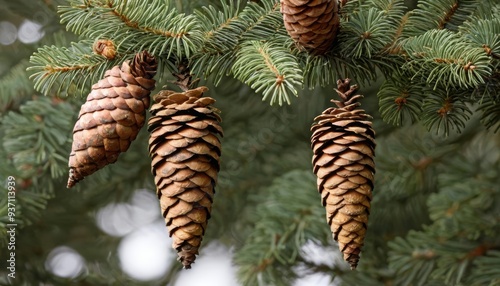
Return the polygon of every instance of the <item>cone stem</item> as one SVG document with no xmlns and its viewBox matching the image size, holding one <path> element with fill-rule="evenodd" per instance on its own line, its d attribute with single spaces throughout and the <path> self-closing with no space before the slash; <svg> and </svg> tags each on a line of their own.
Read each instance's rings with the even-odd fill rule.
<svg viewBox="0 0 500 286">
<path fill-rule="evenodd" d="M 182 60 L 178 65 L 178 72 L 173 74 L 176 78 L 177 79 L 174 83 L 184 92 L 189 90 L 193 82 L 192 81 L 192 76 L 190 73 L 190 69 L 186 60 Z"/>
</svg>

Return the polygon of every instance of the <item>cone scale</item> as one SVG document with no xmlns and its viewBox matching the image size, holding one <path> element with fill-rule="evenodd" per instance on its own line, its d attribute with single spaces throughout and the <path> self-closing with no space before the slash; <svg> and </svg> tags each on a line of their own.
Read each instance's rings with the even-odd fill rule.
<svg viewBox="0 0 500 286">
<path fill-rule="evenodd" d="M 157 188 L 157 194 L 169 234 L 173 238 L 172 246 L 178 253 L 178 259 L 187 270 L 195 260 L 209 219 L 220 165 L 221 145 L 219 137 L 223 135 L 222 129 L 219 124 L 221 120 L 216 110 L 210 106 L 216 101 L 209 97 L 202 97 L 204 92 L 208 90 L 205 86 L 183 92 L 162 91 L 154 97 L 155 102 L 150 111 L 152 115 L 148 122 L 148 131 L 150 132 L 149 151 L 152 162 L 151 166 Z"/>
<path fill-rule="evenodd" d="M 364 110 L 357 108 L 361 105 L 357 101 L 362 95 L 355 95 L 356 86 L 350 86 L 350 79 L 338 81 L 337 92 L 341 100 L 332 100 L 336 107 L 328 108 L 320 115 L 315 118 L 315 123 L 312 128 L 311 146 L 313 150 L 313 171 L 317 177 L 317 186 L 322 199 L 322 203 L 326 210 L 326 218 L 334 238 L 338 243 L 345 260 L 351 265 L 351 269 L 356 269 L 359 259 L 359 255 L 365 239 L 372 195 L 375 167 L 374 163 L 375 149 L 375 133 L 372 127 L 371 118 Z"/>
<path fill-rule="evenodd" d="M 317 55 L 323 54 L 329 51 L 335 39 L 337 33 L 339 29 L 340 21 L 338 10 L 338 0 L 280 0 L 281 6 L 281 10 L 285 27 L 289 35 L 293 39 L 300 50 L 304 50 Z"/>
<path fill-rule="evenodd" d="M 127 151 L 132 141 L 137 137 L 138 133 L 145 122 L 146 111 L 150 104 L 150 92 L 155 88 L 155 82 L 153 78 L 156 73 L 157 64 L 156 59 L 146 52 L 137 53 L 132 61 L 126 61 L 120 66 L 116 66 L 105 72 L 104 78 L 92 86 L 92 90 L 80 110 L 77 122 L 74 126 L 72 148 L 69 158 L 69 178 L 67 184 L 68 189 L 72 187 L 81 180 L 107 165 L 116 162 L 120 154 Z"/>
</svg>

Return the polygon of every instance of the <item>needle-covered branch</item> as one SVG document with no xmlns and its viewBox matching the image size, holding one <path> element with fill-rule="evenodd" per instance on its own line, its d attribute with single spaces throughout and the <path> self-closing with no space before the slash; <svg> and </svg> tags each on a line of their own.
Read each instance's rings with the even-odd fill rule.
<svg viewBox="0 0 500 286">
<path fill-rule="evenodd" d="M 270 99 L 271 104 L 277 103 L 281 105 L 285 102 L 291 104 L 290 95 L 297 95 L 297 89 L 302 83 L 302 74 L 299 68 L 297 60 L 293 55 L 289 54 L 285 48 L 277 46 L 273 46 L 255 41 L 250 41 L 243 46 L 239 52 L 233 70 L 235 77 L 253 88 L 258 92 L 262 92 L 264 95 L 263 100 Z"/>
</svg>

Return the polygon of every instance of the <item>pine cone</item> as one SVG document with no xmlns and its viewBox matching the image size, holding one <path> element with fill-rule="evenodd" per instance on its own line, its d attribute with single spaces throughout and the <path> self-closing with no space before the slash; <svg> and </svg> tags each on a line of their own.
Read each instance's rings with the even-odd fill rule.
<svg viewBox="0 0 500 286">
<path fill-rule="evenodd" d="M 160 201 L 161 210 L 173 241 L 172 247 L 177 250 L 180 261 L 185 268 L 189 269 L 196 258 L 210 215 L 217 177 L 220 166 L 221 144 L 216 134 L 223 135 L 222 129 L 219 124 L 221 120 L 215 109 L 209 106 L 216 101 L 209 97 L 202 97 L 203 93 L 208 90 L 205 86 L 180 93 L 169 91 L 162 91 L 154 97 L 155 102 L 151 108 L 152 115 L 148 123 L 148 129 L 150 133 L 149 150 L 152 161 L 152 170 L 157 188 L 157 194 Z"/>
<path fill-rule="evenodd" d="M 340 24 L 340 20 L 338 12 L 338 0 L 280 0 L 285 27 L 290 36 L 301 50 L 306 50 L 313 54 L 324 54 L 330 49 L 335 39 Z"/>
<path fill-rule="evenodd" d="M 146 52 L 141 52 L 135 56 L 132 62 L 126 61 L 120 67 L 116 66 L 105 72 L 104 78 L 92 86 L 92 90 L 88 96 L 86 101 L 81 107 L 78 119 L 73 130 L 73 142 L 69 160 L 69 176 L 67 187 L 70 188 L 81 180 L 107 165 L 116 162 L 120 153 L 127 151 L 132 141 L 136 138 L 139 131 L 144 124 L 146 111 L 150 103 L 149 93 L 155 86 L 155 80 L 152 79 L 156 72 L 157 64 L 156 59 Z"/>
<path fill-rule="evenodd" d="M 349 85 L 350 79 L 343 81 L 339 79 L 337 92 L 343 101 L 331 100 L 338 106 L 334 108 L 329 108 L 315 118 L 316 124 L 310 129 L 314 132 L 311 138 L 313 153 L 313 170 L 317 177 L 317 186 L 322 198 L 322 203 L 326 208 L 326 217 L 331 229 L 334 238 L 339 244 L 339 249 L 343 252 L 345 260 L 350 263 L 351 269 L 355 269 L 358 263 L 366 232 L 371 201 L 375 169 L 374 164 L 375 134 L 372 128 L 371 117 L 361 109 L 356 109 L 361 105 L 357 101 L 362 95 L 353 95 L 358 87 Z"/>
</svg>

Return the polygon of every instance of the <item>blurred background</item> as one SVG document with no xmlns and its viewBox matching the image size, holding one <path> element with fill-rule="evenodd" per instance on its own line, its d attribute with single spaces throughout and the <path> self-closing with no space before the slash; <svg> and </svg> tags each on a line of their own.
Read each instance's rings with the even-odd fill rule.
<svg viewBox="0 0 500 286">
<path fill-rule="evenodd" d="M 182 270 L 171 245 L 156 195 L 147 148 L 148 132 L 144 130 L 117 163 L 106 167 L 70 190 L 66 189 L 67 161 L 71 146 L 71 131 L 84 98 L 71 96 L 43 96 L 35 91 L 28 71 L 30 54 L 43 45 L 67 46 L 78 38 L 63 29 L 55 9 L 66 1 L 12 1 L 0 0 L 0 133 L 2 140 L 0 151 L 0 180 L 14 175 L 17 189 L 16 279 L 6 279 L 7 246 L 2 242 L 0 268 L 0 285 L 114 285 L 229 286 L 242 285 L 237 276 L 248 285 L 292 285 L 296 286 L 359 285 L 406 285 L 398 277 L 417 279 L 419 275 L 408 278 L 414 269 L 427 277 L 439 265 L 458 265 L 453 271 L 435 274 L 455 276 L 461 265 L 456 253 L 470 253 L 487 241 L 498 247 L 491 238 L 497 231 L 492 225 L 499 224 L 499 135 L 484 131 L 475 115 L 460 134 L 452 133 L 446 138 L 429 132 L 419 124 L 396 127 L 383 123 L 378 113 L 377 89 L 384 82 L 381 75 L 377 81 L 359 83 L 363 108 L 374 117 L 374 127 L 377 133 L 377 174 L 369 230 L 358 271 L 352 273 L 342 259 L 326 222 L 311 167 L 310 128 L 313 118 L 332 104 L 328 101 L 334 96 L 333 86 L 302 91 L 290 106 L 271 107 L 249 88 L 232 79 L 225 79 L 215 88 L 209 79 L 200 82 L 210 88 L 209 95 L 217 100 L 216 107 L 222 111 L 224 133 L 222 163 L 212 214 L 197 260 L 191 270 Z M 6 238 L 6 196 L 2 191 L 2 240 Z M 202 5 L 200 1 L 177 1 L 188 11 Z M 166 75 L 157 84 L 157 91 L 172 78 Z M 438 224 L 441 232 L 425 227 Z M 416 1 L 406 1 L 413 8 Z M 445 247 L 436 252 L 437 244 Z"/>
</svg>

